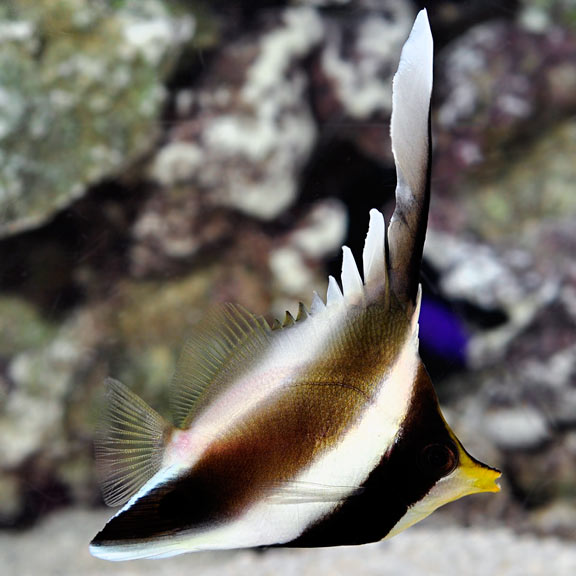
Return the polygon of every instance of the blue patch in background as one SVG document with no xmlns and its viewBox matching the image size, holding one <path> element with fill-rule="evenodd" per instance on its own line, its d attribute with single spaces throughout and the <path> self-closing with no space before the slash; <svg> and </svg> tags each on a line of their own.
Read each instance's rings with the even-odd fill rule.
<svg viewBox="0 0 576 576">
<path fill-rule="evenodd" d="M 425 348 L 427 353 L 440 357 L 448 362 L 462 367 L 466 366 L 468 335 L 462 322 L 456 313 L 447 305 L 440 301 L 423 296 L 419 324 L 420 345 Z"/>
</svg>

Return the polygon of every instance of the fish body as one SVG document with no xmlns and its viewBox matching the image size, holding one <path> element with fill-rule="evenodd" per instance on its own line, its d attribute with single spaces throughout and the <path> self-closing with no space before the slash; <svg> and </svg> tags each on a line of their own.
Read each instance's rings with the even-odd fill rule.
<svg viewBox="0 0 576 576">
<path fill-rule="evenodd" d="M 426 228 L 430 177 L 429 110 L 432 81 L 432 39 L 425 10 L 419 14 L 402 54 L 393 89 L 392 142 L 398 177 L 395 211 L 387 231 L 382 214 L 372 209 L 363 256 L 363 277 L 350 250 L 344 246 L 341 285 L 331 276 L 325 302 L 315 293 L 309 312 L 302 304 L 297 315 L 271 327 L 262 319 L 231 303 L 209 314 L 184 348 L 172 384 L 172 426 L 123 385 L 108 379 L 108 404 L 96 437 L 96 457 L 105 500 L 109 505 L 124 505 L 90 544 L 92 555 L 111 560 L 170 556 L 190 551 L 265 546 L 331 546 L 369 543 L 392 536 L 430 514 L 435 508 L 472 492 L 497 491 L 499 472 L 475 460 L 465 450 L 443 418 L 432 383 L 418 355 L 419 269 Z"/>
</svg>

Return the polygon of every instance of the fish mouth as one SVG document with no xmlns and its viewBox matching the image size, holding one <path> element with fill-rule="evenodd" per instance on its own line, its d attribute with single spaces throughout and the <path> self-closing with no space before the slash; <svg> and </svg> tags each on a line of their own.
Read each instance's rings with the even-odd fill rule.
<svg viewBox="0 0 576 576">
<path fill-rule="evenodd" d="M 468 453 L 468 452 L 450 429 L 448 430 L 457 448 L 458 456 L 458 465 L 451 475 L 459 486 L 459 497 L 471 494 L 487 492 L 496 493 L 501 492 L 501 486 L 498 481 L 502 476 L 502 472 L 498 469 L 488 465 L 480 461 Z"/>
<path fill-rule="evenodd" d="M 490 492 L 495 493 L 500 492 L 501 486 L 498 481 L 502 476 L 502 472 L 496 468 L 490 466 L 481 462 L 467 453 L 466 450 L 460 447 L 460 461 L 458 469 L 459 474 L 464 481 L 468 486 L 471 493 L 475 493 Z"/>
<path fill-rule="evenodd" d="M 498 480 L 502 477 L 502 472 L 496 469 L 481 463 L 481 467 L 477 467 L 474 473 L 474 479 L 473 484 L 478 492 L 491 492 L 495 493 L 500 492 L 501 486 Z"/>
</svg>

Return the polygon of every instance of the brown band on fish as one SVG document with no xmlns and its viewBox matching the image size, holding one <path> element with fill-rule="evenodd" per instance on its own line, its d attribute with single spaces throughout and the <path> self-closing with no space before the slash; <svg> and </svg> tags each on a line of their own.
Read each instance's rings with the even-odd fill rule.
<svg viewBox="0 0 576 576">
<path fill-rule="evenodd" d="M 430 106 L 433 42 L 425 10 L 420 12 L 407 42 L 393 83 L 392 146 L 397 172 L 396 207 L 387 235 L 383 215 L 372 209 L 363 255 L 363 280 L 350 250 L 343 246 L 341 285 L 330 277 L 325 303 L 315 294 L 308 317 L 303 308 L 296 319 L 289 314 L 273 331 L 262 319 L 230 304 L 208 319 L 206 331 L 196 333 L 183 354 L 173 385 L 174 434 L 166 434 L 164 422 L 154 411 L 119 387 L 101 445 L 108 498 L 111 503 L 131 499 L 94 539 L 91 550 L 94 555 L 111 560 L 171 555 L 189 551 L 269 545 L 328 546 L 373 542 L 403 530 L 445 503 L 475 492 L 497 491 L 498 472 L 475 461 L 467 454 L 442 417 L 434 389 L 418 356 L 419 270 L 426 229 L 430 187 Z"/>
<path fill-rule="evenodd" d="M 363 491 L 345 501 L 330 515 L 310 527 L 298 538 L 287 545 L 293 547 L 308 547 L 363 544 L 381 540 L 390 532 L 411 506 L 420 501 L 441 478 L 451 471 L 448 467 L 436 466 L 426 460 L 427 449 L 431 446 L 442 446 L 452 453 L 458 453 L 439 410 L 435 392 L 424 366 L 420 365 L 409 410 L 399 430 L 397 440 L 384 456 L 362 485 Z"/>
<path fill-rule="evenodd" d="M 214 442 L 190 473 L 170 481 L 147 494 L 113 520 L 98 536 L 96 541 L 167 537 L 180 532 L 200 529 L 208 522 L 218 523 L 240 515 L 248 506 L 274 492 L 275 486 L 292 480 L 312 462 L 337 445 L 345 433 L 362 417 L 389 367 L 395 362 L 410 327 L 398 305 L 395 315 L 374 305 L 362 310 L 353 308 L 347 311 L 350 318 L 345 324 L 346 329 L 336 334 L 327 344 L 326 356 L 311 366 L 282 392 L 226 430 L 219 440 Z M 146 519 L 143 530 L 138 529 L 139 519 Z M 343 380 L 344 374 L 354 374 L 354 379 Z M 389 346 L 381 346 L 382 341 L 390 342 Z"/>
</svg>

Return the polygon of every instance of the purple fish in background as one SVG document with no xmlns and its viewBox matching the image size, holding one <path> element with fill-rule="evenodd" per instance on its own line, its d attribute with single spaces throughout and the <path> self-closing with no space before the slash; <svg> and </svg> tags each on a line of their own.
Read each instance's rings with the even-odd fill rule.
<svg viewBox="0 0 576 576">
<path fill-rule="evenodd" d="M 469 494 L 498 491 L 499 472 L 469 455 L 443 417 L 432 382 L 418 354 L 421 291 L 419 276 L 427 223 L 430 187 L 430 108 L 433 44 L 426 11 L 421 11 L 404 46 L 394 82 L 391 139 L 397 173 L 396 206 L 388 228 L 380 211 L 371 210 L 360 272 L 350 249 L 343 247 L 341 282 L 330 276 L 325 301 L 315 293 L 309 310 L 301 304 L 299 313 L 271 326 L 262 318 L 230 303 L 206 317 L 185 347 L 171 385 L 171 424 L 121 383 L 108 378 L 107 404 L 96 437 L 97 466 L 106 504 L 123 506 L 90 543 L 91 554 L 107 560 L 165 557 L 194 551 L 266 546 L 312 547 L 363 544 L 391 537 L 431 514 L 436 508 Z"/>
<path fill-rule="evenodd" d="M 439 357 L 444 361 L 458 368 L 465 368 L 467 360 L 468 335 L 462 321 L 458 315 L 448 304 L 436 299 L 431 298 L 424 295 L 422 301 L 420 313 L 420 344 L 426 353 Z"/>
</svg>

